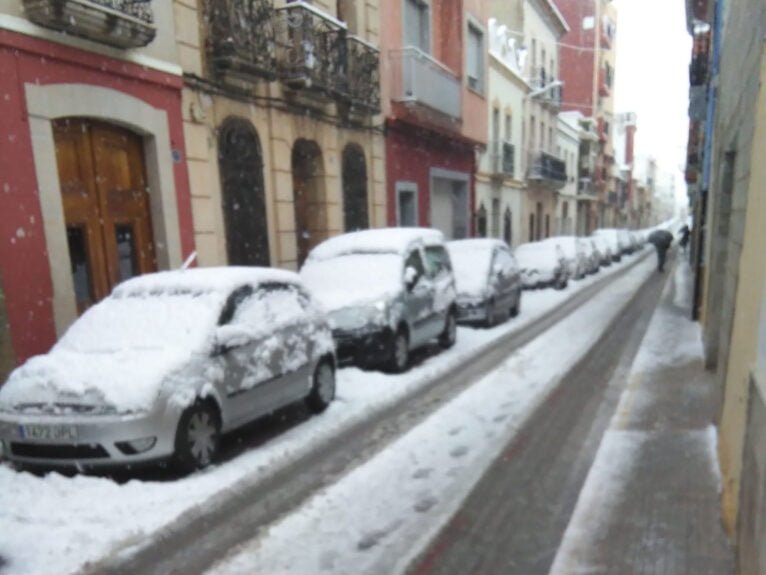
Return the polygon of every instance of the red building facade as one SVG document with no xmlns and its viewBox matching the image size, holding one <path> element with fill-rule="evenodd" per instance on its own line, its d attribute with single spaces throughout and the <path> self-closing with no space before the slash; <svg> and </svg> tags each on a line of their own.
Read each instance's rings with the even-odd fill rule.
<svg viewBox="0 0 766 575">
<path fill-rule="evenodd" d="M 443 231 L 448 238 L 470 237 L 474 232 L 476 151 L 486 145 L 488 123 L 486 94 L 488 89 L 487 38 L 488 3 L 484 0 L 462 0 L 458 2 L 424 2 L 406 0 L 395 3 L 383 16 L 383 93 L 386 134 L 386 166 L 389 225 L 434 227 Z"/>
<path fill-rule="evenodd" d="M 0 23 L 0 218 L 0 291 L 5 325 L 0 325 L 1 352 L 0 379 L 9 369 L 33 355 L 46 352 L 77 316 L 109 292 L 114 284 L 138 273 L 176 267 L 195 249 L 181 112 L 182 77 L 177 67 L 148 50 L 144 58 L 137 49 L 128 56 L 111 39 L 98 36 L 99 30 L 76 30 L 68 35 L 53 33 L 45 26 L 25 20 L 24 13 L 11 10 Z M 154 41 L 162 43 L 161 34 L 174 35 L 171 5 L 146 27 Z M 87 8 L 97 14 L 101 6 L 95 3 Z"/>
</svg>

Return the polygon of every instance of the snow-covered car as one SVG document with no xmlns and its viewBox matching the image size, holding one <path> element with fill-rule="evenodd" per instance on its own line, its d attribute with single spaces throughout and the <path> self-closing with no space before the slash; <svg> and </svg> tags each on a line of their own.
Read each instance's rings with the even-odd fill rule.
<svg viewBox="0 0 766 575">
<path fill-rule="evenodd" d="M 449 255 L 441 231 L 423 228 L 390 228 L 353 232 L 328 239 L 314 248 L 300 271 L 302 280 L 328 313 L 340 360 L 363 366 L 381 367 L 399 373 L 407 369 L 411 351 L 437 339 L 443 348 L 450 348 L 455 342 L 457 316 L 455 284 Z"/>
<path fill-rule="evenodd" d="M 587 238 L 583 238 L 587 241 L 590 241 L 599 258 L 600 266 L 605 267 L 611 266 L 613 262 L 613 254 L 608 241 L 601 237 L 593 236 Z"/>
<path fill-rule="evenodd" d="M 111 295 L 92 307 L 72 325 L 48 354 L 34 357 L 14 371 L 0 391 L 0 433 L 7 459 L 22 465 L 52 467 L 109 467 L 170 460 L 187 472 L 215 461 L 220 435 L 293 402 L 304 400 L 313 412 L 322 412 L 335 395 L 335 356 L 331 332 L 325 316 L 293 272 L 269 269 L 230 267 L 164 272 L 139 276 L 117 286 Z"/>
<path fill-rule="evenodd" d="M 627 246 L 625 243 L 623 235 L 616 229 L 600 229 L 593 232 L 592 237 L 602 240 L 607 244 L 611 252 L 613 261 L 617 262 L 621 261 L 622 255 L 627 253 Z"/>
<path fill-rule="evenodd" d="M 579 280 L 585 277 L 589 272 L 590 265 L 582 239 L 574 236 L 558 236 L 545 239 L 537 243 L 544 245 L 549 245 L 558 248 L 562 253 L 568 267 L 568 278 L 575 280 Z"/>
<path fill-rule="evenodd" d="M 553 286 L 557 289 L 564 289 L 568 284 L 568 264 L 561 250 L 554 244 L 538 242 L 531 242 L 519 246 L 515 249 L 514 254 L 521 271 L 522 284 L 525 289 L 533 289 Z"/>
<path fill-rule="evenodd" d="M 499 318 L 515 317 L 520 312 L 522 285 L 520 271 L 511 250 L 504 241 L 492 239 L 466 239 L 448 242 L 447 246 L 454 270 L 457 292 L 458 321 L 467 323 L 482 322 L 488 326 L 493 326 Z"/>
<path fill-rule="evenodd" d="M 596 245 L 592 242 L 590 238 L 578 238 L 586 258 L 587 266 L 587 274 L 595 274 L 600 270 L 601 264 L 601 255 Z"/>
</svg>

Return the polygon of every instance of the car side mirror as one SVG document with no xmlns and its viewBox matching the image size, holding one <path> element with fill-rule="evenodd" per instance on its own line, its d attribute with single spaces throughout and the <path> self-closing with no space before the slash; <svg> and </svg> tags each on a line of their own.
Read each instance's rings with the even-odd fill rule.
<svg viewBox="0 0 766 575">
<path fill-rule="evenodd" d="M 253 334 L 247 329 L 241 326 L 229 325 L 224 325 L 216 328 L 213 338 L 213 356 L 223 356 L 234 350 L 247 344 L 253 339 Z"/>
<path fill-rule="evenodd" d="M 410 266 L 405 269 L 404 275 L 404 279 L 406 288 L 410 291 L 414 288 L 418 281 L 420 277 L 420 275 L 416 269 Z"/>
</svg>

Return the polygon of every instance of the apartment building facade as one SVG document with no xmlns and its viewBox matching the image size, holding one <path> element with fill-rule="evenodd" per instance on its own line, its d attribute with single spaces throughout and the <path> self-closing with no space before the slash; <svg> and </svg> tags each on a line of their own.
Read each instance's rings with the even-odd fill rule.
<svg viewBox="0 0 766 575">
<path fill-rule="evenodd" d="M 449 238 L 463 238 L 473 235 L 475 227 L 475 176 L 477 169 L 477 153 L 487 146 L 488 49 L 488 6 L 486 0 L 402 0 L 389 3 L 382 14 L 382 96 L 386 135 L 386 170 L 389 225 L 406 226 L 418 225 L 438 228 Z"/>
<path fill-rule="evenodd" d="M 560 114 L 557 120 L 557 131 L 556 156 L 564 160 L 566 178 L 566 182 L 559 192 L 556 209 L 556 235 L 570 236 L 577 234 L 577 216 L 579 161 L 579 157 L 581 137 L 581 127 L 576 119 Z"/>
<path fill-rule="evenodd" d="M 598 194 L 598 227 L 614 226 L 617 222 L 618 198 L 614 176 L 616 170 L 611 128 L 614 120 L 614 91 L 617 29 L 617 11 L 611 0 L 555 0 L 557 6 L 570 26 L 570 30 L 562 40 L 561 57 L 562 78 L 564 82 L 563 109 L 567 111 L 578 111 L 596 121 L 599 148 L 592 180 Z"/>
<path fill-rule="evenodd" d="M 524 175 L 524 149 L 525 99 L 531 89 L 523 75 L 525 56 L 520 37 L 510 30 L 508 26 L 495 18 L 490 18 L 488 27 L 489 37 L 489 105 L 487 110 L 489 122 L 488 145 L 478 164 L 476 201 L 477 223 L 476 235 L 504 239 L 510 246 L 516 246 L 524 240 L 521 230 L 526 205 Z"/>
<path fill-rule="evenodd" d="M 340 232 L 386 224 L 384 141 L 380 122 L 379 3 L 365 0 L 303 2 L 278 0 L 197 2 L 174 0 L 180 60 L 184 71 L 183 114 L 198 261 L 200 265 L 263 265 L 297 269 L 317 243 Z"/>
<path fill-rule="evenodd" d="M 749 0 L 737 3 L 700 0 L 687 4 L 688 30 L 695 38 L 690 74 L 692 126 L 699 140 L 690 142 L 688 172 L 703 172 L 692 190 L 693 212 L 703 219 L 695 219 L 695 227 L 702 227 L 703 242 L 700 249 L 699 316 L 702 324 L 706 364 L 716 374 L 722 401 L 720 413 L 718 449 L 722 472 L 722 518 L 729 535 L 736 541 L 738 574 L 760 573 L 766 570 L 766 355 L 766 259 L 762 256 L 766 239 L 766 203 L 763 192 L 766 168 L 760 159 L 766 152 L 766 93 L 762 88 L 766 75 L 766 53 L 762 40 L 766 31 L 766 6 L 756 0 Z M 696 120 L 701 97 L 706 113 L 703 120 Z"/>
<path fill-rule="evenodd" d="M 61 333 L 88 307 L 107 295 L 116 283 L 140 273 L 178 267 L 195 250 L 181 104 L 183 82 L 175 38 L 175 15 L 172 3 L 120 2 L 101 0 L 60 1 L 3 0 L 0 5 L 0 156 L 0 233 L 7 241 L 0 242 L 1 293 L 0 350 L 4 372 L 30 356 L 47 351 Z"/>
</svg>

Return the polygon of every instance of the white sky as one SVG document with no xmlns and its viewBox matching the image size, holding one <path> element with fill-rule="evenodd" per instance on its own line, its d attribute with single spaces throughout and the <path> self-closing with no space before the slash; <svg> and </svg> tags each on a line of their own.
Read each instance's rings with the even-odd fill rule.
<svg viewBox="0 0 766 575">
<path fill-rule="evenodd" d="M 686 30 L 685 2 L 681 0 L 614 0 L 618 11 L 616 81 L 616 112 L 634 111 L 637 115 L 638 129 L 636 139 L 637 154 L 655 156 L 662 171 L 675 174 L 677 197 L 685 198 L 686 190 L 682 171 L 685 167 L 688 132 L 688 66 L 690 61 L 692 41 Z"/>
</svg>

